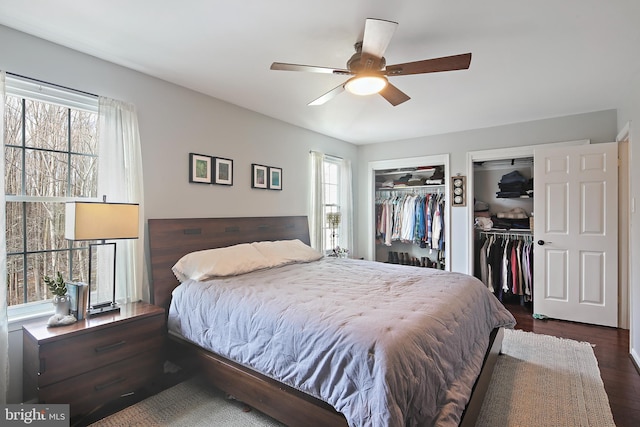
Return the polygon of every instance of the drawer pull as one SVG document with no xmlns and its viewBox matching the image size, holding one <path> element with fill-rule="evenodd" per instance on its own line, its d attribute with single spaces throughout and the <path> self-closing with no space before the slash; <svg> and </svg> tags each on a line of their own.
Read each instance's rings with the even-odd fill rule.
<svg viewBox="0 0 640 427">
<path fill-rule="evenodd" d="M 95 391 L 100 391 L 105 389 L 122 382 L 126 380 L 126 377 L 119 377 L 107 383 L 106 383 L 94 386 Z"/>
<path fill-rule="evenodd" d="M 95 348 L 95 352 L 98 353 L 109 351 L 113 350 L 122 346 L 127 342 L 123 340 L 109 345 L 98 347 Z"/>
</svg>

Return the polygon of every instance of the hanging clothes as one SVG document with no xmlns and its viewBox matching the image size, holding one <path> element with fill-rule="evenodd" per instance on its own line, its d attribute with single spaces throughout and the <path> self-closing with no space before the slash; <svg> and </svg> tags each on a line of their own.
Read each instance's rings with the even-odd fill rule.
<svg viewBox="0 0 640 427">
<path fill-rule="evenodd" d="M 444 193 L 427 193 L 423 194 L 415 193 L 400 194 L 396 192 L 381 192 L 377 192 L 376 203 L 376 239 L 387 246 L 391 246 L 394 241 L 413 243 L 425 248 L 430 248 L 443 251 L 445 243 L 444 222 L 445 201 Z"/>
<path fill-rule="evenodd" d="M 475 244 L 481 249 L 475 253 L 475 262 L 479 267 L 476 271 L 476 277 L 482 281 L 487 287 L 492 292 L 501 300 L 506 296 L 511 295 L 521 296 L 521 302 L 531 302 L 533 298 L 533 243 L 531 235 L 524 235 L 478 231 L 479 236 Z"/>
</svg>

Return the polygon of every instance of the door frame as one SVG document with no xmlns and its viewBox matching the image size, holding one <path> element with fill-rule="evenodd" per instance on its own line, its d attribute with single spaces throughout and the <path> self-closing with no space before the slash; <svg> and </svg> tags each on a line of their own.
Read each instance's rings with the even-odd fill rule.
<svg viewBox="0 0 640 427">
<path fill-rule="evenodd" d="M 619 231 L 618 244 L 618 263 L 619 267 L 618 276 L 619 295 L 618 326 L 623 329 L 630 329 L 631 319 L 631 255 L 631 216 L 632 212 L 631 205 L 631 180 L 629 164 L 631 151 L 630 136 L 630 125 L 628 122 L 617 136 L 619 165 L 618 176 L 618 187 L 619 191 L 618 202 L 619 207 L 618 222 Z"/>
<path fill-rule="evenodd" d="M 622 225 L 627 227 L 628 237 L 628 244 L 626 248 L 619 248 L 619 250 L 626 250 L 626 271 L 622 272 L 622 276 L 621 280 L 624 280 L 626 274 L 627 285 L 626 289 L 628 301 L 627 304 L 627 311 L 628 319 L 622 319 L 621 327 L 625 326 L 624 320 L 626 320 L 629 331 L 629 353 L 637 369 L 640 371 L 640 353 L 639 349 L 640 341 L 635 339 L 637 334 L 637 330 L 640 325 L 640 314 L 634 311 L 638 305 L 634 303 L 638 298 L 637 294 L 638 290 L 635 284 L 633 261 L 633 256 L 634 246 L 637 248 L 637 243 L 634 245 L 633 238 L 635 225 L 632 219 L 636 211 L 636 200 L 633 196 L 634 192 L 631 169 L 630 164 L 632 160 L 632 136 L 631 123 L 627 122 L 617 136 L 615 140 L 619 143 L 626 143 L 627 149 L 627 156 L 625 164 L 628 166 L 626 170 L 623 169 L 619 170 L 619 175 L 623 173 L 628 181 L 627 196 L 628 200 L 627 209 L 627 223 Z M 624 288 L 620 290 L 624 293 Z"/>
<path fill-rule="evenodd" d="M 533 157 L 535 148 L 546 147 L 556 147 L 580 145 L 591 144 L 589 139 L 550 143 L 545 143 L 533 145 L 474 151 L 467 152 L 467 200 L 468 198 L 467 219 L 468 230 L 467 237 L 468 256 L 467 267 L 467 274 L 473 276 L 475 260 L 474 239 L 475 235 L 474 224 L 473 195 L 475 194 L 474 185 L 474 162 L 497 160 L 513 159 L 529 157 Z"/>
</svg>

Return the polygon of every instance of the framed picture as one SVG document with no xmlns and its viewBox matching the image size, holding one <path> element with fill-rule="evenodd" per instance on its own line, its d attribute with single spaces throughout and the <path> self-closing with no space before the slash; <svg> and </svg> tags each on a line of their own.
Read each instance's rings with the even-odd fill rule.
<svg viewBox="0 0 640 427">
<path fill-rule="evenodd" d="M 268 189 L 268 167 L 263 165 L 256 164 L 252 164 L 252 181 L 251 188 Z"/>
<path fill-rule="evenodd" d="M 281 168 L 269 167 L 269 189 L 276 190 L 282 190 L 282 170 Z"/>
<path fill-rule="evenodd" d="M 452 201 L 451 206 L 456 207 L 461 207 L 466 206 L 466 177 L 464 176 L 459 175 L 451 177 L 451 183 Z"/>
<path fill-rule="evenodd" d="M 233 185 L 233 160 L 229 159 L 215 157 L 214 159 L 215 165 L 214 184 L 225 185 Z"/>
<path fill-rule="evenodd" d="M 212 157 L 193 153 L 189 153 L 189 182 L 197 183 L 212 184 Z"/>
</svg>

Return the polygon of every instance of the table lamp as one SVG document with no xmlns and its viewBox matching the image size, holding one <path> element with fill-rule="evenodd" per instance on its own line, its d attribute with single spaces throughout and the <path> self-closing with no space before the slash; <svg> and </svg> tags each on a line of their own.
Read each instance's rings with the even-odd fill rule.
<svg viewBox="0 0 640 427">
<path fill-rule="evenodd" d="M 106 240 L 129 239 L 137 239 L 139 227 L 139 205 L 128 203 L 107 203 L 105 196 L 102 202 L 67 202 L 65 208 L 65 239 L 75 241 L 101 241 L 97 243 L 89 243 L 89 268 L 87 316 L 94 316 L 99 314 L 121 311 L 116 302 L 116 242 L 105 243 Z M 91 302 L 92 283 L 92 267 L 93 249 L 98 246 L 106 246 L 113 245 L 113 280 L 111 292 L 111 301 Z M 98 297 L 102 293 L 95 291 Z"/>
</svg>

